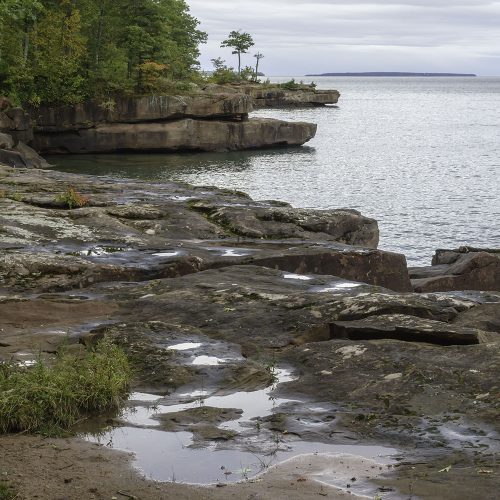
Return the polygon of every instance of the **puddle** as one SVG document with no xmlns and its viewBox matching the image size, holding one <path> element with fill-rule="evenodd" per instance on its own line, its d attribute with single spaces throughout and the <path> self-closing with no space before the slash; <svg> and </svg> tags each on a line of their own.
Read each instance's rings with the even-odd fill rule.
<svg viewBox="0 0 500 500">
<path fill-rule="evenodd" d="M 216 253 L 222 257 L 246 257 L 252 255 L 255 251 L 245 248 L 241 248 L 233 247 L 235 248 L 221 247 L 205 247 L 205 250 L 208 250 L 209 252 Z"/>
<path fill-rule="evenodd" d="M 19 365 L 21 366 L 28 367 L 34 366 L 37 362 L 37 360 L 33 359 L 19 359 L 14 361 Z M 19 356 L 32 356 L 29 354 L 20 354 L 20 353 L 16 355 Z"/>
<path fill-rule="evenodd" d="M 202 355 L 203 356 L 198 356 L 193 359 L 192 363 L 193 365 L 214 366 L 225 363 L 225 362 L 230 361 L 229 360 L 218 358 L 214 356 L 210 356 Z"/>
<path fill-rule="evenodd" d="M 174 257 L 179 256 L 184 254 L 186 252 L 180 251 L 166 251 L 164 252 L 160 252 L 152 254 L 155 257 Z"/>
<path fill-rule="evenodd" d="M 67 249 L 64 255 L 70 255 L 80 257 L 104 257 L 119 253 L 124 253 L 132 250 L 126 247 L 118 247 L 111 245 L 95 245 L 97 246 L 88 247 L 83 249 L 79 249 L 75 247 L 72 250 L 71 246 L 65 248 Z"/>
<path fill-rule="evenodd" d="M 203 345 L 202 343 L 186 342 L 187 343 L 183 343 L 172 345 L 167 347 L 167 349 L 179 351 L 184 351 L 193 349 L 197 349 Z"/>
<path fill-rule="evenodd" d="M 176 361 L 180 364 L 211 367 L 215 367 L 232 363 L 239 363 L 244 361 L 238 346 L 228 344 L 224 342 L 220 342 L 207 338 L 198 336 L 194 336 L 187 338 L 184 335 L 177 338 L 170 338 L 169 342 L 176 342 L 169 345 L 164 345 L 158 344 L 158 347 L 174 352 L 176 356 Z M 197 351 L 202 348 L 202 353 Z"/>
<path fill-rule="evenodd" d="M 175 196 L 170 196 L 170 200 L 181 202 L 191 200 L 196 198 L 192 196 L 187 196 L 173 195 Z"/>
<path fill-rule="evenodd" d="M 496 453 L 500 452 L 500 435 L 494 430 L 483 424 L 480 429 L 475 427 L 471 424 L 462 421 L 457 423 L 447 423 L 439 426 L 438 430 L 440 434 L 446 441 L 448 446 L 458 449 L 467 448 L 474 449 L 479 448 L 488 449 L 492 452 Z"/>
<path fill-rule="evenodd" d="M 161 481 L 173 481 L 194 484 L 232 483 L 254 477 L 271 466 L 304 454 L 325 454 L 337 456 L 345 454 L 377 460 L 382 463 L 390 463 L 389 457 L 397 453 L 395 449 L 376 446 L 346 445 L 337 445 L 300 441 L 293 441 L 290 437 L 261 428 L 254 419 L 269 416 L 282 405 L 298 401 L 274 397 L 273 392 L 277 384 L 292 381 L 294 377 L 290 371 L 285 369 L 275 369 L 276 385 L 252 392 L 238 392 L 226 395 L 209 395 L 202 389 L 183 394 L 179 393 L 163 397 L 140 393 L 132 393 L 129 401 L 150 404 L 133 406 L 121 414 L 125 425 L 97 435 L 85 435 L 87 440 L 134 453 L 134 466 L 151 479 Z M 154 417 L 160 414 L 175 413 L 204 406 L 226 409 L 235 408 L 243 410 L 238 419 L 222 423 L 218 428 L 235 431 L 242 434 L 231 443 L 234 449 L 228 449 L 228 443 L 223 447 L 220 442 L 212 441 L 205 447 L 200 447 L 192 433 L 187 431 L 169 432 L 159 429 L 160 421 Z M 323 407 L 311 407 L 312 414 L 324 411 Z M 187 398 L 185 403 L 168 405 L 169 401 L 178 401 Z"/>
<path fill-rule="evenodd" d="M 340 293 L 362 287 L 371 286 L 364 283 L 347 281 L 343 280 L 332 282 L 325 285 L 319 286 L 315 286 L 311 287 L 310 291 L 317 293 Z"/>
<path fill-rule="evenodd" d="M 226 422 L 218 426 L 222 429 L 241 431 L 255 424 L 250 421 L 255 418 L 269 416 L 279 405 L 296 401 L 273 397 L 272 393 L 276 385 L 261 390 L 249 392 L 243 391 L 222 396 L 214 395 L 208 396 L 205 390 L 194 391 L 187 394 L 173 394 L 167 398 L 154 399 L 155 405 L 151 407 L 133 407 L 123 411 L 122 420 L 133 425 L 141 426 L 156 427 L 160 425 L 154 415 L 180 412 L 202 406 L 222 408 L 237 408 L 243 411 L 238 420 Z M 294 379 L 288 370 L 275 370 L 278 383 L 288 382 Z M 169 400 L 178 400 L 185 397 L 188 401 L 178 404 L 168 404 Z"/>
<path fill-rule="evenodd" d="M 314 279 L 310 277 L 305 275 L 295 274 L 286 274 L 282 276 L 284 277 L 282 278 L 287 279 L 301 280 L 306 281 Z"/>
<path fill-rule="evenodd" d="M 250 451 L 219 449 L 215 444 L 206 448 L 192 448 L 193 442 L 192 434 L 188 432 L 164 432 L 158 430 L 127 427 L 116 429 L 97 438 L 90 438 L 91 441 L 106 444 L 113 448 L 135 453 L 134 466 L 150 479 L 160 481 L 172 481 L 191 484 L 201 484 L 232 483 L 248 479 L 257 475 L 272 466 L 294 457 L 306 454 L 350 455 L 375 460 L 380 463 L 390 463 L 390 456 L 397 454 L 396 449 L 372 446 L 350 445 L 330 445 L 321 443 L 299 442 L 280 443 L 279 448 L 269 454 L 256 454 Z M 336 485 L 333 477 L 322 478 L 330 484 Z M 374 492 L 377 486 L 373 486 Z M 351 490 L 356 491 L 355 487 Z"/>
<path fill-rule="evenodd" d="M 233 249 L 227 249 L 222 255 L 222 257 L 241 257 L 246 256 L 251 254 L 249 253 L 243 253 L 239 252 L 238 254 L 238 251 Z"/>
<path fill-rule="evenodd" d="M 134 402 L 155 402 L 163 398 L 161 397 L 163 396 L 159 396 L 151 394 L 145 393 L 136 392 L 129 395 L 129 401 Z"/>
</svg>

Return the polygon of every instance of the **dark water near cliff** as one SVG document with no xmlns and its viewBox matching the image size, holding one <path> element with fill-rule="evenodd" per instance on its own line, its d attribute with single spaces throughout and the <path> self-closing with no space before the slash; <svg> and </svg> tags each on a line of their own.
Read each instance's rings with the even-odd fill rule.
<svg viewBox="0 0 500 500">
<path fill-rule="evenodd" d="M 500 246 L 500 78 L 314 78 L 321 88 L 337 88 L 343 93 L 338 107 L 295 110 L 261 110 L 254 115 L 319 123 L 318 134 L 306 147 L 291 149 L 216 154 L 85 156 L 48 158 L 63 171 L 141 178 L 158 181 L 173 180 L 235 188 L 246 192 L 256 199 L 280 199 L 299 207 L 329 208 L 346 207 L 357 209 L 379 221 L 381 232 L 381 248 L 405 253 L 411 264 L 428 264 L 435 248 L 456 247 L 460 245 Z"/>
</svg>

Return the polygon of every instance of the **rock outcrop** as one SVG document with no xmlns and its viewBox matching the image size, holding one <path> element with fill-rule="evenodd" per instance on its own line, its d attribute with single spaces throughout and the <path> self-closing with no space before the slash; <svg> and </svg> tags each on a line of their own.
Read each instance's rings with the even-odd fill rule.
<svg viewBox="0 0 500 500">
<path fill-rule="evenodd" d="M 42 158 L 30 147 L 25 143 L 30 143 L 33 139 L 33 129 L 30 116 L 21 108 L 17 107 L 12 107 L 8 99 L 0 97 L 0 164 L 16 167 L 43 168 L 49 164 Z"/>
<path fill-rule="evenodd" d="M 299 210 L 281 202 L 255 201 L 241 192 L 171 183 L 162 184 L 65 174 L 60 172 L 0 167 L 0 361 L 21 362 L 52 356 L 59 343 L 69 342 L 67 349 L 78 353 L 107 335 L 122 347 L 134 363 L 134 391 L 156 395 L 153 422 L 134 420 L 134 407 L 144 416 L 147 400 L 129 400 L 127 413 L 112 419 L 114 428 L 133 425 L 135 430 L 159 424 L 147 439 L 161 439 L 161 430 L 194 432 L 197 446 L 213 446 L 213 440 L 224 440 L 224 449 L 239 451 L 252 443 L 252 453 L 268 454 L 270 445 L 298 449 L 309 441 L 316 452 L 318 443 L 351 444 L 355 441 L 397 447 L 404 462 L 426 463 L 421 478 L 429 477 L 429 492 L 441 487 L 439 498 L 453 498 L 457 477 L 440 472 L 452 462 L 468 499 L 477 497 L 478 484 L 499 480 L 492 472 L 477 482 L 479 466 L 491 471 L 491 459 L 498 454 L 498 383 L 500 347 L 500 292 L 412 293 L 405 256 L 377 250 L 378 230 L 376 222 L 352 210 Z M 468 266 L 465 259 L 482 252 L 438 252 L 436 266 Z M 163 406 L 188 403 L 198 406 L 198 394 L 216 396 L 197 412 L 168 413 Z M 266 413 L 245 414 L 240 403 L 247 398 L 253 404 L 252 394 L 264 393 Z M 218 422 L 231 422 L 231 432 L 216 427 Z M 480 498 L 485 498 L 499 487 L 481 489 Z M 278 374 L 278 389 L 266 388 Z M 233 398 L 230 406 L 223 405 L 219 397 Z M 219 474 L 222 462 L 213 461 Z"/>
<path fill-rule="evenodd" d="M 120 99 L 113 103 L 105 105 L 94 102 L 86 102 L 73 107 L 67 106 L 56 108 L 44 107 L 32 112 L 36 122 L 34 146 L 39 152 L 56 154 L 73 153 L 101 153 L 131 151 L 153 151 L 164 152 L 187 151 L 225 151 L 301 145 L 313 138 L 316 132 L 316 125 L 302 122 L 290 122 L 262 118 L 249 120 L 248 115 L 252 110 L 252 98 L 242 93 L 206 94 L 187 96 L 166 96 Z"/>
<path fill-rule="evenodd" d="M 149 152 L 204 151 L 208 152 L 253 149 L 272 147 L 301 145 L 313 138 L 316 132 L 316 125 L 303 122 L 289 122 L 271 119 L 252 119 L 238 122 L 232 121 L 209 121 L 189 119 L 181 119 L 167 122 L 117 123 L 102 124 L 73 132 L 51 133 L 37 132 L 34 141 L 35 148 L 43 154 L 86 153 L 97 153 L 142 151 Z"/>
<path fill-rule="evenodd" d="M 204 95 L 180 96 L 167 95 L 132 98 L 120 98 L 106 103 L 95 101 L 89 101 L 72 106 L 68 105 L 56 107 L 42 106 L 31 111 L 36 127 L 37 133 L 52 133 L 83 130 L 105 124 L 118 123 L 122 124 L 160 122 L 190 118 L 194 119 L 229 120 L 236 121 L 246 118 L 253 109 L 251 97 L 241 94 L 218 94 L 214 95 L 206 94 Z"/>
<path fill-rule="evenodd" d="M 268 90 L 260 88 L 248 89 L 248 94 L 252 96 L 255 109 L 264 108 L 308 107 L 321 107 L 327 105 L 332 105 L 337 104 L 341 94 L 335 90 L 327 90 L 303 89 L 295 90 L 273 89 Z"/>
<path fill-rule="evenodd" d="M 441 291 L 464 290 L 483 290 L 500 291 L 500 250 L 474 248 L 470 247 L 461 247 L 456 250 L 437 250 L 432 262 L 432 266 L 426 267 L 415 267 L 409 269 L 412 283 L 414 290 L 421 293 Z"/>
<path fill-rule="evenodd" d="M 231 93 L 233 94 L 242 93 L 252 98 L 254 108 L 258 109 L 267 108 L 308 107 L 321 107 L 327 105 L 333 105 L 337 104 L 340 97 L 340 92 L 336 90 L 318 90 L 314 87 L 309 85 L 302 85 L 298 84 L 296 89 L 289 89 L 275 85 L 238 84 L 228 85 L 216 85 L 212 84 L 202 87 L 204 91 L 210 93 Z"/>
<path fill-rule="evenodd" d="M 0 259 L 0 275 L 5 283 L 22 282 L 24 287 L 29 282 L 46 290 L 63 289 L 104 281 L 148 279 L 188 274 L 207 269 L 238 265 L 264 266 L 290 273 L 337 275 L 342 278 L 402 291 L 411 291 L 404 255 L 376 250 L 379 234 L 377 222 L 352 210 L 315 210 L 295 209 L 281 202 L 256 202 L 243 194 L 224 190 L 192 188 L 172 183 L 154 187 L 155 197 L 147 204 L 137 201 L 152 196 L 148 184 L 126 182 L 109 183 L 82 176 L 71 176 L 56 172 L 19 172 L 6 169 L 0 202 L 0 221 L 2 228 L 1 247 L 12 249 Z M 86 205 L 76 210 L 68 210 L 61 197 L 70 183 L 78 188 L 78 193 Z M 50 250 L 42 253 L 29 250 L 38 245 L 50 246 Z M 37 282 L 36 276 L 42 277 L 43 284 Z"/>
</svg>

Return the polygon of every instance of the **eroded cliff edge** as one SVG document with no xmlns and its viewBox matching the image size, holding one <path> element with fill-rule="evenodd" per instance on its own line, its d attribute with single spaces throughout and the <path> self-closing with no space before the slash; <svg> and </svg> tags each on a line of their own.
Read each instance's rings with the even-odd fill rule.
<svg viewBox="0 0 500 500">
<path fill-rule="evenodd" d="M 42 154 L 81 153 L 100 153 L 134 151 L 174 152 L 179 151 L 226 151 L 286 146 L 301 146 L 315 136 L 316 124 L 301 122 L 292 122 L 263 118 L 248 118 L 253 109 L 253 100 L 249 95 L 238 93 L 226 94 L 199 94 L 184 96 L 154 96 L 138 98 L 120 98 L 108 105 L 91 101 L 74 106 L 54 107 L 42 107 L 32 111 L 35 124 L 33 147 Z"/>
</svg>

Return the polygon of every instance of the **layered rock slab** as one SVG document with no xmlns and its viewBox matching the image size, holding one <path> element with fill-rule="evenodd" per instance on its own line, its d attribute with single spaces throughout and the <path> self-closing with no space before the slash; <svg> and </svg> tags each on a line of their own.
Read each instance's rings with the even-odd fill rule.
<svg viewBox="0 0 500 500">
<path fill-rule="evenodd" d="M 76 154 L 137 151 L 157 151 L 161 152 L 178 151 L 227 151 L 284 146 L 301 146 L 315 136 L 317 125 L 303 122 L 289 122 L 271 119 L 258 118 L 240 122 L 185 119 L 166 122 L 138 123 L 133 124 L 111 123 L 83 129 L 73 132 L 52 133 L 40 132 L 36 134 L 34 141 L 35 148 L 42 153 L 49 154 L 71 153 Z"/>
<path fill-rule="evenodd" d="M 309 85 L 303 85 L 297 84 L 297 89 L 289 89 L 275 85 L 240 84 L 228 85 L 221 85 L 211 84 L 203 87 L 204 92 L 215 94 L 222 93 L 239 94 L 241 93 L 251 97 L 253 101 L 253 105 L 256 109 L 269 108 L 320 107 L 327 105 L 333 105 L 337 104 L 340 97 L 340 92 L 336 90 L 318 90 L 314 87 Z"/>
<path fill-rule="evenodd" d="M 312 210 L 296 209 L 279 202 L 256 202 L 244 194 L 212 188 L 197 188 L 175 183 L 156 185 L 127 181 L 113 181 L 59 173 L 3 169 L 0 184 L 4 197 L 0 199 L 1 247 L 7 250 L 0 258 L 0 273 L 3 285 L 42 289 L 46 291 L 85 287 L 102 281 L 139 280 L 178 276 L 208 269 L 243 264 L 264 266 L 294 273 L 327 274 L 401 291 L 410 291 L 410 285 L 404 256 L 371 248 L 378 243 L 378 227 L 376 221 L 351 210 Z M 86 199 L 86 206 L 69 210 L 60 199 L 69 185 L 78 186 L 78 192 Z"/>
<path fill-rule="evenodd" d="M 224 119 L 237 120 L 247 116 L 253 110 L 251 98 L 244 94 L 237 94 L 233 95 L 221 94 L 210 95 L 185 96 L 162 95 L 137 98 L 118 98 L 108 103 L 89 101 L 72 106 L 62 106 L 58 107 L 44 106 L 32 110 L 31 113 L 36 123 L 36 133 L 53 132 L 75 131 L 94 127 L 104 123 L 131 123 L 165 121 L 188 118 L 201 119 Z"/>
<path fill-rule="evenodd" d="M 433 258 L 431 267 L 415 267 L 409 269 L 411 279 L 414 290 L 420 293 L 440 291 L 465 290 L 483 290 L 500 291 L 500 249 L 482 249 L 467 247 L 462 247 L 456 250 L 438 250 Z"/>
<path fill-rule="evenodd" d="M 154 96 L 139 98 L 124 98 L 108 103 L 89 101 L 74 106 L 44 107 L 31 111 L 36 122 L 34 146 L 40 153 L 53 154 L 78 153 L 104 153 L 134 151 L 155 151 L 164 152 L 187 151 L 227 151 L 285 146 L 299 146 L 313 138 L 316 132 L 316 124 L 300 122 L 289 122 L 262 118 L 248 120 L 248 115 L 253 109 L 253 98 L 243 93 L 229 93 L 221 94 L 202 93 L 185 96 Z"/>
</svg>

